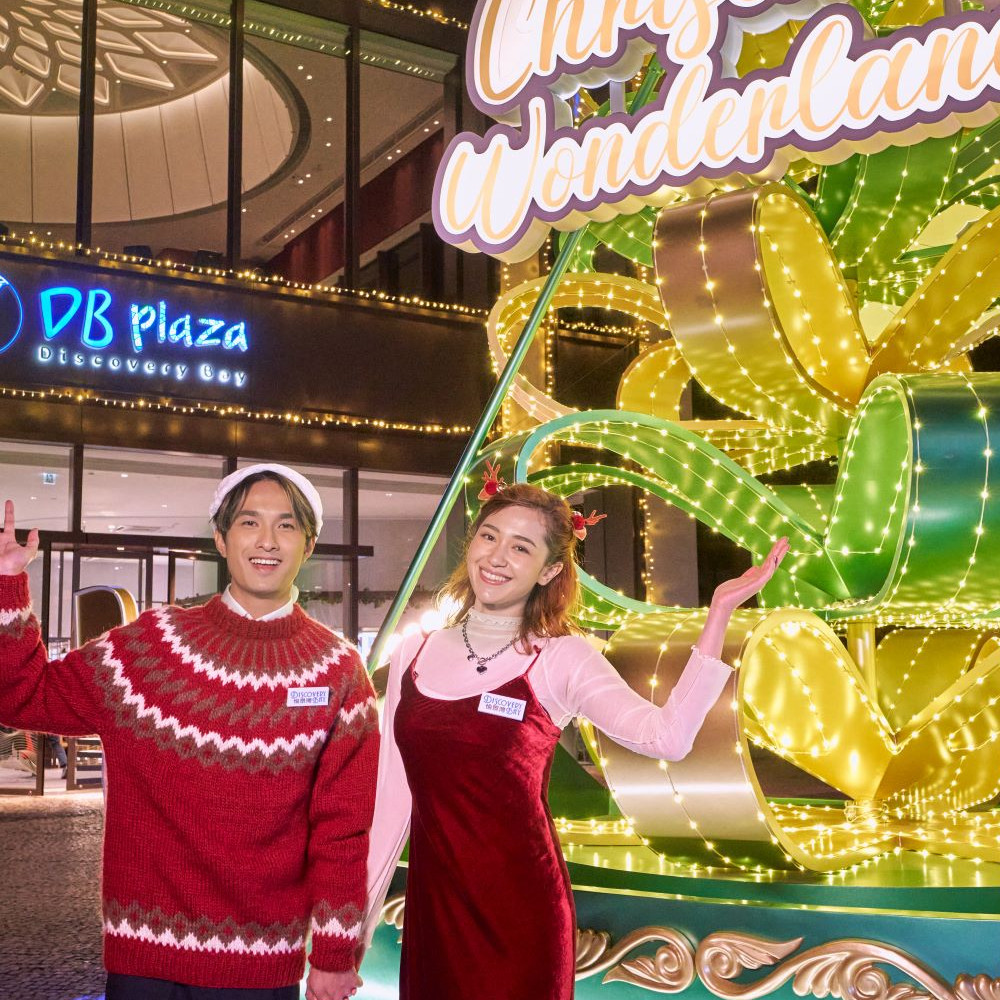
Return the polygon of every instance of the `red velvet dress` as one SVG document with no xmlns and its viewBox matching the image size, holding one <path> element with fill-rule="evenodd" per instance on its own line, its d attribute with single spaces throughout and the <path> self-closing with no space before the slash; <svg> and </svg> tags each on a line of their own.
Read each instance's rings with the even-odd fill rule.
<svg viewBox="0 0 1000 1000">
<path fill-rule="evenodd" d="M 547 804 L 549 773 L 560 731 L 537 700 L 529 679 L 530 670 L 497 688 L 495 694 L 525 702 L 523 720 L 481 713 L 479 695 L 450 701 L 425 696 L 417 689 L 419 652 L 404 675 L 393 729 L 413 796 L 399 1000 L 570 1000 L 573 994 L 575 961 L 575 917 L 569 878 Z"/>
</svg>

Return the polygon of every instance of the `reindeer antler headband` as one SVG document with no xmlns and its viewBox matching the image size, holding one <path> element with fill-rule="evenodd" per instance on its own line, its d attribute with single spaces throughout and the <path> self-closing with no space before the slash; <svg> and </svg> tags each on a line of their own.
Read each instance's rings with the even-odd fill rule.
<svg viewBox="0 0 1000 1000">
<path fill-rule="evenodd" d="M 600 521 L 606 518 L 607 514 L 598 514 L 593 510 L 590 515 L 585 517 L 580 512 L 573 512 L 571 520 L 574 534 L 578 540 L 584 540 L 587 535 L 587 527 L 596 525 Z"/>
<path fill-rule="evenodd" d="M 506 488 L 507 484 L 500 474 L 500 464 L 499 460 L 494 464 L 486 460 L 486 470 L 483 474 L 484 485 L 477 496 L 480 501 L 486 501 L 493 497 L 499 492 Z"/>
<path fill-rule="evenodd" d="M 500 473 L 500 462 L 492 463 L 486 459 L 486 469 L 483 473 L 484 484 L 478 495 L 478 499 L 482 502 L 489 500 L 505 489 L 508 485 Z M 586 517 L 581 513 L 574 511 L 570 513 L 573 533 L 578 540 L 584 540 L 587 535 L 587 528 L 595 525 L 608 516 L 604 514 L 599 514 L 594 510 Z"/>
</svg>

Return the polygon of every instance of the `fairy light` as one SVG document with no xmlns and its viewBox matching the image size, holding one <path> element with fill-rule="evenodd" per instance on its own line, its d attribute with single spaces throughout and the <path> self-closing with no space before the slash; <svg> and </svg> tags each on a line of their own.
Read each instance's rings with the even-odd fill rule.
<svg viewBox="0 0 1000 1000">
<path fill-rule="evenodd" d="M 93 406 L 181 415 L 211 416 L 216 418 L 281 424 L 306 428 L 346 428 L 358 430 L 389 431 L 421 434 L 434 437 L 468 436 L 472 426 L 464 425 L 424 424 L 373 417 L 315 411 L 287 411 L 253 410 L 240 405 L 202 402 L 179 403 L 161 399 L 127 398 L 102 395 L 91 390 L 69 389 L 46 389 L 34 390 L 0 385 L 0 397 Z"/>
<path fill-rule="evenodd" d="M 622 312 L 642 322 L 664 327 L 668 321 L 655 288 L 632 278 L 610 274 L 580 274 L 567 275 L 557 288 L 547 316 L 551 317 L 561 308 L 606 307 L 613 311 Z M 544 279 L 540 278 L 524 282 L 501 295 L 487 319 L 487 332 L 494 371 L 500 371 L 506 362 L 509 351 L 527 319 Z M 540 422 L 573 413 L 574 409 L 556 401 L 550 393 L 531 385 L 523 376 L 519 376 L 511 390 L 511 398 L 534 420 Z M 511 281 L 511 270 L 505 267 L 502 273 L 505 283 Z"/>
<path fill-rule="evenodd" d="M 866 396 L 863 402 L 829 384 L 812 385 L 810 381 L 835 368 L 846 345 L 825 338 L 815 312 L 807 303 L 811 276 L 805 260 L 814 261 L 816 255 L 797 260 L 796 248 L 762 228 L 754 228 L 754 236 L 773 258 L 757 266 L 764 310 L 772 308 L 773 297 L 764 279 L 775 273 L 783 274 L 793 299 L 800 303 L 795 321 L 802 323 L 804 350 L 796 345 L 791 352 L 776 323 L 773 343 L 784 352 L 785 367 L 791 371 L 784 388 L 757 376 L 756 357 L 748 355 L 743 326 L 731 325 L 725 282 L 710 269 L 715 258 L 714 236 L 706 230 L 714 204 L 710 199 L 700 216 L 700 234 L 692 243 L 692 252 L 699 254 L 709 308 L 703 328 L 721 334 L 718 356 L 750 389 L 750 395 L 766 403 L 764 409 L 746 405 L 747 396 L 727 395 L 724 382 L 717 379 L 713 370 L 697 371 L 676 324 L 677 311 L 672 304 L 690 293 L 688 287 L 672 285 L 669 272 L 660 272 L 653 281 L 670 306 L 672 330 L 680 349 L 677 353 L 690 367 L 677 375 L 698 378 L 721 402 L 754 416 L 751 421 L 718 421 L 711 424 L 684 424 L 754 473 L 834 454 L 841 459 L 841 475 L 830 497 L 811 488 L 801 488 L 810 505 L 804 522 L 792 517 L 764 529 L 791 535 L 794 547 L 799 533 L 817 543 L 790 556 L 797 571 L 790 583 L 790 592 L 799 596 L 799 582 L 816 581 L 808 560 L 832 559 L 849 580 L 865 566 L 875 566 L 898 550 L 899 560 L 889 566 L 882 593 L 872 591 L 829 602 L 824 611 L 845 621 L 855 614 L 873 618 L 875 626 L 922 627 L 925 631 L 907 665 L 911 671 L 930 654 L 932 635 L 944 635 L 950 625 L 986 624 L 986 618 L 996 610 L 996 598 L 980 594 L 974 581 L 986 579 L 980 568 L 985 558 L 983 546 L 991 541 L 989 465 L 992 454 L 987 400 L 976 399 L 975 418 L 981 427 L 983 440 L 982 478 L 976 489 L 976 507 L 964 516 L 970 539 L 967 556 L 958 551 L 959 571 L 945 583 L 944 593 L 923 568 L 927 557 L 924 506 L 939 503 L 934 492 L 946 471 L 928 463 L 927 455 L 933 453 L 938 426 L 922 410 L 923 398 L 911 382 L 880 386 Z M 984 825 L 981 818 L 953 813 L 1000 792 L 1000 782 L 990 781 L 972 793 L 961 791 L 966 756 L 992 752 L 1000 742 L 994 735 L 1000 724 L 993 711 L 1000 694 L 984 701 L 985 693 L 954 693 L 951 703 L 934 712 L 929 725 L 915 719 L 912 730 L 906 731 L 904 715 L 894 724 L 882 716 L 877 692 L 868 691 L 863 680 L 846 667 L 840 643 L 823 636 L 823 655 L 845 664 L 842 680 L 889 762 L 924 752 L 921 745 L 946 740 L 954 759 L 947 773 L 884 803 L 858 803 L 845 809 L 772 805 L 773 820 L 786 836 L 798 841 L 801 850 L 824 867 L 848 866 L 851 871 L 867 867 L 907 849 L 947 851 L 948 856 L 971 856 L 978 862 L 989 855 L 984 849 Z M 629 418 L 636 411 L 675 419 L 672 384 L 665 403 L 658 386 L 667 384 L 674 348 L 663 349 L 661 340 L 626 372 L 618 407 L 626 412 L 617 424 L 603 417 L 587 427 L 589 415 L 579 414 L 564 440 L 620 455 L 625 461 L 619 470 L 602 463 L 534 473 L 551 488 L 568 493 L 587 484 L 638 486 L 643 492 L 642 509 L 649 509 L 644 497 L 656 495 L 688 511 L 715 530 L 724 530 L 742 546 L 751 547 L 749 539 L 767 517 L 768 501 L 744 496 L 734 484 L 717 452 L 712 456 L 717 463 L 711 471 L 701 464 L 708 450 L 694 444 L 695 455 L 682 456 L 672 441 L 661 442 Z M 920 213 L 906 218 L 901 210 L 920 165 L 917 148 L 907 153 L 904 167 L 880 219 L 873 223 L 865 218 L 872 183 L 865 191 L 866 173 L 876 160 L 867 158 L 850 192 L 839 223 L 842 236 L 860 225 L 868 227 L 867 235 L 855 240 L 853 253 L 840 266 L 828 249 L 828 266 L 836 271 L 857 269 L 860 264 L 885 267 L 879 262 L 902 224 L 920 227 L 942 208 L 970 159 L 965 139 L 944 151 L 951 166 L 936 182 L 937 189 Z M 969 303 L 960 274 L 956 282 L 952 266 L 939 251 L 915 251 L 886 270 L 868 275 L 858 290 L 860 300 L 879 300 L 901 307 L 909 296 L 916 300 L 930 299 L 934 289 L 949 286 L 952 303 Z M 837 753 L 835 737 L 825 721 L 824 706 L 802 673 L 791 668 L 786 679 L 796 697 L 802 699 L 804 713 L 818 735 L 798 746 L 781 727 L 780 717 L 759 719 L 756 742 L 793 761 L 801 754 L 812 760 Z M 974 328 L 972 320 L 953 308 L 955 319 L 916 326 L 914 332 L 929 331 L 916 343 L 922 353 L 915 369 L 942 372 L 954 367 L 950 357 L 990 333 L 992 324 Z M 898 454 L 891 464 L 875 462 L 875 452 L 865 457 L 869 435 L 885 423 L 883 417 L 900 399 L 911 408 L 910 424 L 912 453 Z M 632 226 L 630 220 L 618 220 L 617 233 L 610 227 L 601 232 L 600 241 L 640 265 L 645 252 L 628 244 L 642 231 Z M 949 657 L 958 655 L 957 672 L 972 671 L 974 656 L 979 683 L 988 685 L 988 664 L 978 650 L 976 637 L 965 640 L 965 651 L 950 648 Z M 830 434 L 822 422 L 816 423 L 817 399 L 852 420 L 842 441 Z M 997 255 L 988 220 L 972 237 L 955 245 L 954 254 L 977 252 Z M 615 596 L 611 591 L 590 590 L 587 601 L 589 614 L 599 610 L 608 622 L 614 619 Z M 987 295 L 992 278 L 986 265 L 965 274 L 966 287 L 978 281 L 978 294 Z M 867 348 L 855 318 L 843 325 L 867 367 Z M 859 502 L 870 476 L 878 476 L 884 503 L 868 500 L 866 509 Z M 903 670 L 895 675 L 896 690 L 887 694 L 892 709 L 910 675 Z M 779 662 L 782 645 L 774 640 L 760 644 L 761 654 Z M 618 600 L 618 620 L 635 620 L 643 614 Z M 959 373 L 971 397 L 978 397 L 983 380 L 974 381 Z M 565 415 L 548 415 L 553 435 L 561 434 Z M 799 630 L 799 640 L 810 635 L 818 642 L 819 634 L 807 627 Z M 746 695 L 745 709 L 752 714 L 757 707 L 752 695 Z M 823 249 L 822 233 L 810 220 L 819 249 Z M 675 428 L 663 427 L 659 433 L 669 439 L 678 433 Z M 649 680 L 651 692 L 657 689 L 656 671 Z M 839 279 L 841 295 L 847 295 L 846 279 Z M 581 264 L 593 260 L 593 244 Z M 696 821 L 692 818 L 693 836 L 701 836 Z M 966 311 L 972 314 L 978 307 L 974 299 Z M 900 325 L 896 325 L 900 345 L 904 342 Z M 720 491 L 723 507 L 714 507 Z M 528 446 L 540 447 L 541 436 Z M 773 355 L 759 359 L 771 365 Z M 970 141 L 985 146 L 978 135 Z M 991 772 L 1000 771 L 1000 757 Z M 895 731 L 897 725 L 904 727 L 898 738 Z M 674 804 L 684 808 L 682 796 Z M 837 248 L 848 245 L 837 238 Z M 671 770 L 663 764 L 663 773 L 669 775 Z M 660 350 L 660 359 L 651 357 Z"/>
<path fill-rule="evenodd" d="M 454 28 L 462 32 L 468 32 L 470 26 L 467 22 L 432 8 L 423 8 L 414 4 L 397 2 L 399 0 L 365 0 L 366 5 L 421 19 L 433 21 L 443 26 Z"/>
<path fill-rule="evenodd" d="M 387 309 L 399 307 L 415 308 L 474 318 L 485 318 L 488 311 L 459 303 L 438 302 L 417 296 L 394 295 L 377 290 L 353 289 L 319 283 L 295 282 L 276 274 L 265 275 L 254 269 L 230 269 L 183 264 L 164 258 L 148 258 L 90 247 L 76 243 L 44 240 L 33 234 L 23 235 L 13 232 L 0 235 L 0 248 L 15 252 L 22 251 L 55 259 L 79 261 L 80 257 L 90 258 L 96 263 L 131 270 L 136 267 L 145 275 L 151 270 L 163 271 L 171 275 L 198 276 L 212 283 L 252 289 L 264 286 L 270 290 L 308 297 L 362 301 Z"/>
<path fill-rule="evenodd" d="M 729 334 L 730 292 L 728 284 L 718 272 L 723 267 L 732 268 L 731 253 L 723 251 L 718 259 L 713 253 L 716 214 L 729 221 L 732 215 L 715 210 L 719 200 L 708 201 L 697 217 L 697 227 L 682 220 L 676 227 L 661 223 L 662 234 L 677 241 L 689 240 L 690 252 L 696 255 L 708 295 L 702 306 L 692 312 L 690 297 L 682 286 L 675 294 L 669 282 L 660 286 L 667 301 L 674 294 L 689 300 L 684 313 L 692 324 L 704 330 L 712 322 L 718 335 L 718 349 L 711 334 L 702 351 L 711 343 L 718 361 L 712 359 L 708 378 L 700 379 L 714 396 L 735 409 L 753 413 L 762 423 L 811 434 L 817 439 L 836 437 L 851 402 L 826 383 L 822 395 L 811 383 L 817 372 L 793 354 L 774 302 L 778 284 L 772 289 L 764 281 L 765 268 L 795 301 L 803 295 L 793 264 L 782 257 L 781 234 L 768 228 L 771 201 L 787 197 L 766 191 L 749 199 L 747 211 L 752 213 L 751 238 L 760 255 L 756 267 L 761 309 L 751 314 L 754 332 L 747 334 L 746 301 L 737 299 L 744 311 L 739 314 L 740 336 Z M 756 375 L 756 357 L 765 329 L 772 330 L 773 341 L 786 365 L 787 376 L 768 368 L 770 383 L 766 387 Z M 823 238 L 813 221 L 800 211 L 793 229 L 799 244 L 809 235 L 822 251 Z M 854 349 L 846 355 L 855 364 L 863 347 L 857 330 L 853 335 Z M 684 354 L 688 354 L 684 328 L 675 325 L 674 332 Z M 846 293 L 835 273 L 830 279 L 842 296 Z M 807 320 L 807 328 L 812 329 L 809 311 L 798 310 Z M 813 332 L 810 340 L 819 345 L 824 341 Z M 808 272 L 808 280 L 816 281 L 815 269 Z M 821 368 L 825 359 L 820 353 L 816 360 Z M 805 257 L 813 263 L 816 254 Z"/>
<path fill-rule="evenodd" d="M 774 710 L 748 680 L 740 710 L 742 731 L 751 743 L 807 769 L 821 770 L 843 750 L 812 670 L 829 672 L 883 757 L 904 763 L 932 744 L 945 749 L 946 765 L 881 801 L 844 806 L 761 803 L 761 842 L 784 852 L 786 864 L 861 870 L 907 849 L 1000 861 L 1000 817 L 965 812 L 999 794 L 1000 757 L 1000 651 L 988 631 L 999 608 L 982 583 L 993 545 L 990 402 L 962 371 L 953 376 L 972 402 L 970 420 L 982 439 L 980 480 L 961 526 L 964 564 L 945 579 L 920 579 L 929 537 L 923 529 L 944 469 L 934 467 L 934 412 L 911 380 L 860 392 L 885 362 L 893 342 L 908 371 L 945 372 L 976 338 L 991 335 L 993 319 L 977 303 L 993 297 L 997 240 L 988 216 L 949 249 L 908 249 L 925 224 L 958 198 L 987 204 L 998 182 L 982 183 L 984 172 L 996 169 L 1000 135 L 973 129 L 957 140 L 940 140 L 932 162 L 923 146 L 908 147 L 886 197 L 875 197 L 878 156 L 864 156 L 828 237 L 805 203 L 793 238 L 772 224 L 761 188 L 748 229 L 755 291 L 754 316 L 771 348 L 763 351 L 746 336 L 747 317 L 730 293 L 723 197 L 739 181 L 719 182 L 684 245 L 663 248 L 693 255 L 701 269 L 707 334 L 719 348 L 700 361 L 684 336 L 692 292 L 664 266 L 652 273 L 658 242 L 654 209 L 593 225 L 543 324 L 541 386 L 521 376 L 502 411 L 502 428 L 513 428 L 515 402 L 527 417 L 516 440 L 493 441 L 494 456 L 514 461 L 527 477 L 566 497 L 597 485 L 639 488 L 647 588 L 656 572 L 645 526 L 654 495 L 759 555 L 781 534 L 793 540 L 788 563 L 762 604 L 818 608 L 840 630 L 855 615 L 901 629 L 921 628 L 883 690 L 869 691 L 834 634 L 804 612 L 788 631 L 767 634 L 755 644 L 755 671 L 780 675 L 783 696 L 795 709 Z M 640 341 L 645 348 L 621 381 L 617 415 L 579 413 L 556 400 L 553 346 L 559 330 Z M 486 313 L 465 306 L 285 281 L 281 276 L 191 267 L 40 240 L 32 235 L 0 237 L 0 243 L 34 253 L 91 257 L 109 266 L 136 265 L 305 295 L 329 295 L 482 318 Z M 396 423 L 336 414 L 250 412 L 239 407 L 111 399 L 76 390 L 34 392 L 0 387 L 0 395 L 300 424 L 380 428 L 440 435 L 467 434 L 470 428 Z M 523 282 L 504 264 L 501 296 L 486 320 L 492 364 L 499 371 L 537 296 L 537 282 Z M 727 856 L 675 786 L 670 765 L 659 762 L 668 794 L 712 865 L 678 863 L 659 855 L 660 866 L 696 874 L 715 868 L 772 876 L 775 869 L 744 864 Z M 753 476 L 822 459 L 839 460 L 841 476 L 831 490 L 797 487 L 809 508 L 802 514 Z M 594 627 L 626 631 L 656 609 L 586 578 L 581 620 Z M 959 687 L 942 693 L 930 710 L 907 700 L 909 682 L 931 665 L 951 625 L 975 631 L 947 648 Z M 912 452 L 876 466 L 865 442 L 894 398 L 908 415 Z M 647 846 L 634 822 L 623 820 L 556 821 L 563 843 L 585 845 L 601 841 Z M 679 421 L 679 394 L 692 377 L 748 420 Z M 798 28 L 792 24 L 746 42 L 739 59 L 747 69 L 780 60 Z M 879 301 L 897 309 L 885 337 L 869 349 L 854 306 Z M 701 612 L 675 608 L 674 627 L 660 647 L 645 693 L 662 694 L 661 664 L 675 638 Z M 797 183 L 819 174 L 816 214 L 835 211 L 824 168 L 804 161 L 786 176 Z M 465 22 L 395 0 L 365 0 L 371 6 L 467 30 Z M 559 441 L 594 450 L 596 461 L 552 468 L 547 457 Z M 635 277 L 594 272 L 595 250 L 603 244 L 632 266 Z M 561 309 L 601 309 L 608 323 L 563 322 Z M 919 212 L 908 202 L 927 163 L 945 164 L 921 190 Z M 577 122 L 598 112 L 598 104 L 585 88 L 578 93 Z M 891 24 L 892 0 L 875 0 L 870 23 Z M 589 752 L 606 768 L 593 728 L 581 726 Z M 835 294 L 835 308 L 814 295 L 817 273 Z M 890 567 L 867 590 L 854 582 L 884 563 Z M 876 469 L 878 499 L 859 514 Z M 880 668 L 890 661 L 892 635 L 878 647 Z M 691 210 L 693 191 L 682 191 L 670 204 Z M 852 365 L 858 377 L 845 383 L 833 377 Z M 852 583 L 847 596 L 835 588 L 838 580 Z"/>
<path fill-rule="evenodd" d="M 759 530 L 761 518 L 772 506 L 760 495 L 745 499 L 728 491 L 732 483 L 726 482 L 727 458 L 686 437 L 681 429 L 635 420 L 636 414 L 624 413 L 617 422 L 604 416 L 589 427 L 590 415 L 574 414 L 557 419 L 550 433 L 576 445 L 591 445 L 626 457 L 624 468 L 573 465 L 557 470 L 535 472 L 545 486 L 566 494 L 592 485 L 634 485 L 683 507 L 685 503 L 713 528 L 725 527 L 724 520 L 710 508 L 721 478 L 724 509 L 732 512 L 732 525 L 742 525 L 738 543 L 747 545 L 746 530 Z M 823 867 L 875 863 L 917 838 L 909 822 L 898 821 L 890 828 L 873 813 L 861 829 L 855 820 L 801 810 L 794 815 L 778 809 L 772 818 L 798 845 L 797 849 Z M 844 448 L 848 460 L 830 509 L 811 487 L 808 492 L 813 512 L 810 519 L 820 530 L 809 528 L 813 538 L 821 538 L 815 551 L 828 546 L 830 529 L 838 525 L 846 531 L 845 493 L 852 481 L 850 460 L 867 425 L 870 409 L 885 400 L 892 400 L 896 391 L 887 385 L 870 393 L 856 416 Z M 921 499 L 920 481 L 928 471 L 920 449 L 925 422 L 917 409 L 913 415 L 914 456 L 896 464 L 896 474 L 888 483 L 889 506 L 877 513 L 902 518 L 909 483 L 909 508 L 919 522 Z M 892 731 L 856 677 L 847 681 L 875 726 L 875 734 L 890 757 L 905 751 L 916 737 L 894 742 Z M 841 555 L 847 560 L 880 555 L 892 540 L 884 526 L 872 520 L 865 545 L 849 544 Z M 585 615 L 603 615 L 604 626 L 621 626 L 636 615 L 624 608 L 616 614 L 606 604 L 612 593 L 600 599 L 590 594 Z M 903 559 L 891 593 L 897 596 L 917 540 L 915 525 L 908 525 Z M 804 682 L 798 689 L 819 732 L 824 732 L 821 707 Z M 762 745 L 788 758 L 793 748 L 784 746 L 779 732 L 764 727 Z M 823 736 L 816 745 L 801 748 L 811 758 L 833 746 L 833 739 Z M 915 607 L 905 612 L 878 616 L 880 624 L 890 619 L 902 621 L 925 612 Z M 783 510 L 778 524 L 765 530 L 794 534 L 785 527 L 795 521 Z M 978 399 L 974 415 L 986 431 L 986 404 Z M 939 831 L 928 828 L 919 842 L 932 848 Z M 519 441 L 518 449 L 540 448 L 545 434 L 535 440 Z M 979 487 L 980 511 L 985 509 L 989 485 Z M 840 604 L 845 613 L 854 603 L 860 613 L 865 601 L 845 601 Z M 664 455 L 673 456 L 675 472 L 667 471 Z M 659 686 L 656 672 L 649 680 L 651 693 Z M 942 797 L 942 803 L 954 806 L 954 794 Z M 911 387 L 903 385 L 908 399 L 917 400 Z M 967 615 L 966 608 L 955 608 L 955 614 Z M 701 837 L 696 820 L 692 835 Z M 767 429 L 778 438 L 779 428 Z M 705 846 L 715 844 L 704 835 Z M 951 844 L 960 854 L 965 848 Z"/>
</svg>

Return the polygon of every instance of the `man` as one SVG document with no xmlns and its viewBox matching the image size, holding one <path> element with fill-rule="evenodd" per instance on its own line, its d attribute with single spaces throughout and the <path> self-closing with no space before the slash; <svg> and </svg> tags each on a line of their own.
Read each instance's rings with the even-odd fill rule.
<svg viewBox="0 0 1000 1000">
<path fill-rule="evenodd" d="M 221 481 L 211 508 L 217 549 L 226 560 L 232 582 L 224 594 L 197 608 L 159 607 L 57 661 L 48 661 L 30 605 L 25 569 L 39 548 L 36 530 L 21 547 L 14 537 L 14 505 L 8 500 L 0 540 L 0 721 L 31 730 L 102 736 L 108 782 L 102 887 L 107 1000 L 294 1000 L 303 974 L 307 932 L 313 932 L 307 1000 L 342 1000 L 356 991 L 367 847 L 377 765 L 377 718 L 372 688 L 356 650 L 298 608 L 294 578 L 313 549 L 323 523 L 320 496 L 306 478 L 282 465 L 259 465 L 238 471 Z"/>
</svg>

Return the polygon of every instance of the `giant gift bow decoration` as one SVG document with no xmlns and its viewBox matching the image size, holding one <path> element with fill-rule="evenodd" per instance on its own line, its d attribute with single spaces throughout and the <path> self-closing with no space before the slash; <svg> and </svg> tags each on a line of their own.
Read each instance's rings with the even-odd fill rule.
<svg viewBox="0 0 1000 1000">
<path fill-rule="evenodd" d="M 565 304 L 608 304 L 648 320 L 656 308 L 653 287 L 662 294 L 661 322 L 674 336 L 652 344 L 621 380 L 619 412 L 575 413 L 522 380 L 514 391 L 525 407 L 545 418 L 535 430 L 504 442 L 495 449 L 516 458 L 516 479 L 529 477 L 567 495 L 595 484 L 626 483 L 667 500 L 761 556 L 782 533 L 792 539 L 792 552 L 761 603 L 784 609 L 746 617 L 746 632 L 728 653 L 744 665 L 730 699 L 722 698 L 691 758 L 668 767 L 636 757 L 602 739 L 599 753 L 620 804 L 643 836 L 690 854 L 685 838 L 699 837 L 708 865 L 756 867 L 791 862 L 814 868 L 838 868 L 901 846 L 1000 860 L 988 819 L 965 811 L 996 796 L 1000 769 L 1000 658 L 990 625 L 1000 606 L 994 571 L 1000 547 L 1000 508 L 991 496 L 992 443 L 1000 441 L 1000 376 L 972 373 L 966 356 L 992 306 L 999 244 L 991 210 L 938 259 L 876 340 L 868 342 L 849 283 L 806 199 L 774 183 L 682 203 L 661 213 L 654 232 L 658 285 L 591 273 L 573 275 L 559 286 Z M 701 621 L 697 614 L 642 606 L 588 578 L 587 618 L 594 626 L 619 628 L 608 653 L 634 686 L 655 699 L 666 696 Z M 765 747 L 845 793 L 856 805 L 849 811 L 771 805 L 753 774 L 748 743 Z M 693 373 L 716 396 L 751 419 L 686 426 L 676 420 L 678 396 Z M 826 455 L 840 457 L 840 475 L 833 487 L 764 487 L 753 474 Z M 553 440 L 594 446 L 594 464 L 531 470 L 532 457 Z M 521 287 L 499 302 L 490 320 L 491 345 L 498 360 L 512 329 Z M 871 633 L 875 624 L 900 626 L 874 651 L 855 644 L 856 659 L 821 616 L 849 631 Z M 627 459 L 620 467 L 607 462 L 608 453 Z"/>
<path fill-rule="evenodd" d="M 714 866 L 754 869 L 793 864 L 827 871 L 907 848 L 1000 861 L 1000 823 L 973 809 L 1000 793 L 1000 646 L 992 622 L 999 613 L 1000 506 L 991 479 L 999 437 L 1000 375 L 972 372 L 968 351 L 994 333 L 1000 272 L 1000 127 L 993 101 L 1000 92 L 999 14 L 969 12 L 949 19 L 922 3 L 753 3 L 481 0 L 470 36 L 470 91 L 481 108 L 501 121 L 485 137 L 457 136 L 446 153 L 436 188 L 435 219 L 443 238 L 515 261 L 536 249 L 551 229 L 571 230 L 552 275 L 508 290 L 492 310 L 487 329 L 494 361 L 519 360 L 545 309 L 600 307 L 629 317 L 653 331 L 619 386 L 619 410 L 577 412 L 506 366 L 501 382 L 536 425 L 496 443 L 480 456 L 568 496 L 594 485 L 627 484 L 670 502 L 760 557 L 780 534 L 791 538 L 791 553 L 726 653 L 743 667 L 713 711 L 691 757 L 674 764 L 641 759 L 592 733 L 594 750 L 636 835 Z M 627 598 L 585 575 L 585 623 L 615 632 L 608 655 L 635 688 L 659 702 L 670 692 L 701 619 L 697 610 L 659 608 Z M 847 795 L 848 806 L 782 804 L 767 798 L 751 761 L 751 745 L 765 748 Z M 840 462 L 834 486 L 767 487 L 755 476 L 822 458 Z M 679 396 L 692 378 L 743 417 L 716 421 L 680 421 Z M 553 441 L 593 448 L 591 464 L 546 465 Z M 602 245 L 635 264 L 633 277 L 594 271 L 595 250 Z M 611 97 L 602 104 L 590 92 L 609 80 Z M 876 626 L 890 627 L 876 648 Z"/>
</svg>

